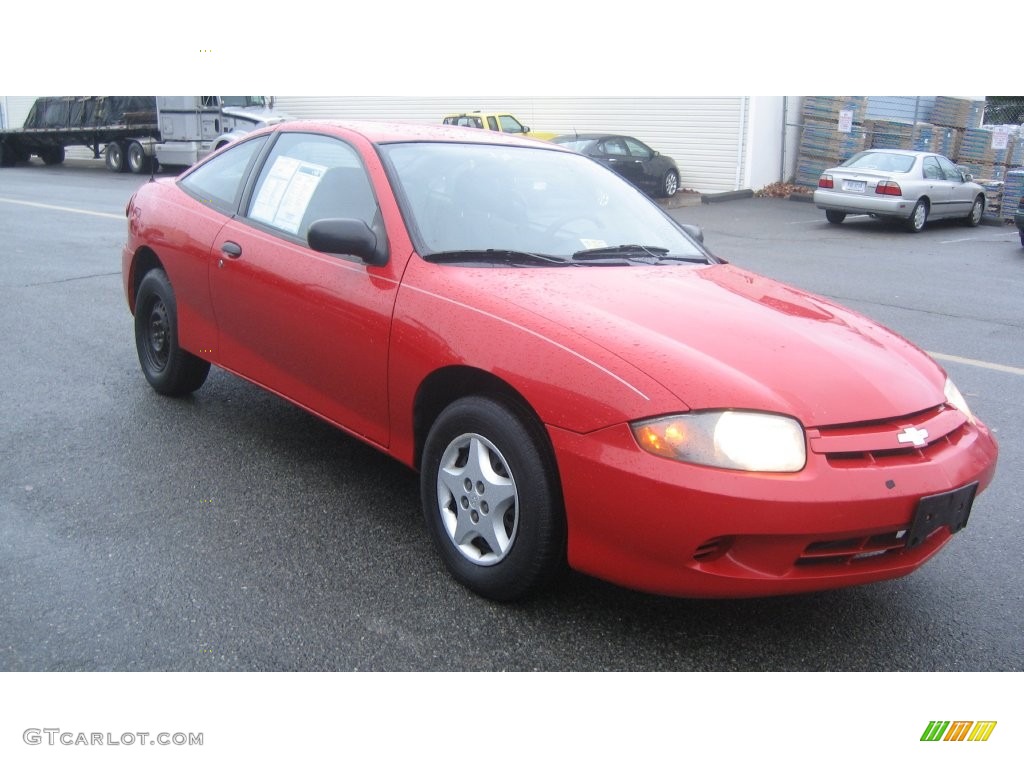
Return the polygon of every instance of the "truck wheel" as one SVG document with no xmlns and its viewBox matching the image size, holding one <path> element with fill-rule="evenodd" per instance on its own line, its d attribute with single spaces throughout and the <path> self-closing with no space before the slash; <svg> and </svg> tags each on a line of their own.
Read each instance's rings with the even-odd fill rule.
<svg viewBox="0 0 1024 768">
<path fill-rule="evenodd" d="M 0 167 L 14 167 L 16 160 L 16 156 L 14 148 L 0 142 Z"/>
<path fill-rule="evenodd" d="M 128 144 L 127 153 L 127 162 L 129 170 L 133 173 L 139 174 L 148 172 L 153 168 L 152 160 L 154 159 L 146 155 L 145 150 L 141 143 L 137 141 L 133 141 Z"/>
<path fill-rule="evenodd" d="M 107 144 L 104 154 L 106 167 L 113 172 L 122 172 L 126 170 L 124 148 L 120 142 L 115 141 Z"/>
<path fill-rule="evenodd" d="M 65 159 L 65 148 L 62 146 L 57 146 L 55 147 L 48 147 L 39 154 L 45 165 L 57 165 L 63 163 Z"/>
</svg>

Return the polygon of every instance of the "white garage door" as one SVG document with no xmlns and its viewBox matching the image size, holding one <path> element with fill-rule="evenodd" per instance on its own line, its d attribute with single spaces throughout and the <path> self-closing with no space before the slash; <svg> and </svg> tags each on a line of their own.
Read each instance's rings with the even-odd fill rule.
<svg viewBox="0 0 1024 768">
<path fill-rule="evenodd" d="M 439 123 L 444 114 L 473 110 L 511 112 L 532 129 L 562 133 L 603 131 L 633 135 L 659 151 L 674 158 L 680 169 L 682 187 L 706 193 L 733 191 L 743 177 L 746 97 L 609 98 L 539 98 L 401 97 L 275 96 L 275 109 L 299 119 L 355 119 L 394 120 Z"/>
</svg>

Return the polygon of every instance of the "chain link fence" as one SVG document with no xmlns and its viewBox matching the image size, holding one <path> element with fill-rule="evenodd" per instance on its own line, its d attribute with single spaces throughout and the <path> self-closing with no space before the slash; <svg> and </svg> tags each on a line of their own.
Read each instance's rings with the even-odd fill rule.
<svg viewBox="0 0 1024 768">
<path fill-rule="evenodd" d="M 984 125 L 1024 125 L 1024 96 L 991 96 L 986 98 L 986 104 L 984 118 Z"/>
</svg>

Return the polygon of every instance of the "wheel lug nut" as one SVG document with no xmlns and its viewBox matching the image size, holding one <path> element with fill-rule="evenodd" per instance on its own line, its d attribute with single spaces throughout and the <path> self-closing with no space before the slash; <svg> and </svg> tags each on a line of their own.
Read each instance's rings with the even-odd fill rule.
<svg viewBox="0 0 1024 768">
<path fill-rule="evenodd" d="M 471 512 L 471 518 L 474 523 L 477 523 L 479 520 L 479 516 L 478 514 L 475 510 Z"/>
<path fill-rule="evenodd" d="M 486 501 L 482 502 L 481 501 L 480 510 L 486 516 L 489 512 L 489 507 Z"/>
<path fill-rule="evenodd" d="M 464 510 L 469 508 L 469 502 L 468 498 L 464 496 L 460 498 L 460 503 Z"/>
<path fill-rule="evenodd" d="M 464 486 L 467 492 L 468 491 L 472 491 L 473 485 L 472 481 L 468 478 L 467 477 L 464 481 Z"/>
</svg>

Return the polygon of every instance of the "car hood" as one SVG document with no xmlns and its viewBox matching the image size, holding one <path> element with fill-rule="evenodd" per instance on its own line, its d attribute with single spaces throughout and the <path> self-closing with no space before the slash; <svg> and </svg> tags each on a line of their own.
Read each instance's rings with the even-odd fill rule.
<svg viewBox="0 0 1024 768">
<path fill-rule="evenodd" d="M 542 317 L 597 344 L 661 384 L 692 409 L 741 408 L 778 412 L 795 416 L 807 426 L 823 426 L 885 419 L 919 412 L 943 402 L 944 373 L 934 361 L 911 343 L 864 317 L 827 300 L 728 265 L 699 267 L 667 266 L 601 267 L 492 271 L 490 295 Z"/>
</svg>

